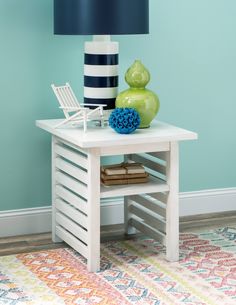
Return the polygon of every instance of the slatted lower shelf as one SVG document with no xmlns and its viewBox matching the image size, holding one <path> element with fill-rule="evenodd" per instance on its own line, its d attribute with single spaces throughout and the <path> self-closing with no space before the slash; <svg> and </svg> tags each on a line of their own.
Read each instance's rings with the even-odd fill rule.
<svg viewBox="0 0 236 305">
<path fill-rule="evenodd" d="M 64 200 L 57 199 L 56 202 L 56 209 L 58 210 L 67 216 L 80 225 L 86 229 L 88 228 L 88 217 L 79 211 L 77 210 L 72 206 L 63 201 Z"/>
<path fill-rule="evenodd" d="M 84 245 L 82 242 L 69 232 L 62 227 L 57 225 L 56 228 L 56 235 L 68 244 L 83 256 L 86 258 L 88 258 L 88 246 Z"/>
<path fill-rule="evenodd" d="M 129 224 L 135 228 L 139 231 L 148 236 L 158 241 L 164 245 L 166 245 L 166 235 L 161 232 L 157 230 L 156 230 L 147 224 L 141 221 L 132 218 L 129 220 Z"/>
<path fill-rule="evenodd" d="M 88 234 L 87 230 L 82 227 L 72 220 L 61 213 L 57 211 L 56 216 L 56 221 L 60 226 L 64 227 L 67 231 L 71 232 L 74 236 L 78 237 L 83 243 L 87 244 L 88 242 Z"/>
</svg>

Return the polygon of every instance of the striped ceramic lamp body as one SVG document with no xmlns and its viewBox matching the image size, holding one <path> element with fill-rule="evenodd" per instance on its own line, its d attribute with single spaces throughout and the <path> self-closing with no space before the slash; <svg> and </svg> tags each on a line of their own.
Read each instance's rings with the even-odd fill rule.
<svg viewBox="0 0 236 305">
<path fill-rule="evenodd" d="M 109 41 L 109 37 L 107 36 L 107 40 L 98 40 L 101 38 L 95 36 L 93 41 L 85 42 L 84 59 L 84 103 L 89 104 L 105 104 L 108 106 L 104 109 L 115 109 L 115 101 L 118 91 L 118 60 L 119 46 L 118 42 Z"/>
</svg>

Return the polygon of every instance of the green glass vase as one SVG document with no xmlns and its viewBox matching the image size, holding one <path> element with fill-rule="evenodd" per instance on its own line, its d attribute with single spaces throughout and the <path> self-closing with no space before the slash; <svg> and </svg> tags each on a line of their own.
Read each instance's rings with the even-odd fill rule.
<svg viewBox="0 0 236 305">
<path fill-rule="evenodd" d="M 130 88 L 122 92 L 117 96 L 116 101 L 116 108 L 134 108 L 139 113 L 141 121 L 139 128 L 146 128 L 150 127 L 150 123 L 155 117 L 159 110 L 160 104 L 158 97 L 155 93 L 150 90 L 146 89 L 145 87 L 150 80 L 150 73 L 141 62 L 140 60 L 136 60 L 132 65 L 127 71 L 125 75 L 125 79 Z"/>
</svg>

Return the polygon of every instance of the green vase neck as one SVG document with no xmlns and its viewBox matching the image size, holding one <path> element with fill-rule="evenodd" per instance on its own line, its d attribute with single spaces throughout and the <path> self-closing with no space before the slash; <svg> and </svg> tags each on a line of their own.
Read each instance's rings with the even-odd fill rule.
<svg viewBox="0 0 236 305">
<path fill-rule="evenodd" d="M 150 74 L 147 68 L 142 64 L 140 60 L 135 60 L 133 64 L 131 66 L 127 71 L 125 75 L 125 79 L 127 83 L 130 87 L 132 89 L 145 89 L 145 87 L 148 83 L 150 80 Z"/>
<path fill-rule="evenodd" d="M 130 86 L 129 90 L 135 90 L 133 91 L 138 90 L 146 90 L 146 88 L 144 87 L 138 87 Z"/>
</svg>

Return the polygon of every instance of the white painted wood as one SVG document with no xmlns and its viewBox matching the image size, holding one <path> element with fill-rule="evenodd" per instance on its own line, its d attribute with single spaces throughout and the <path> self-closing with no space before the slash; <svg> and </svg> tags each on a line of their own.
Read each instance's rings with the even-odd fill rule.
<svg viewBox="0 0 236 305">
<path fill-rule="evenodd" d="M 180 217 L 185 216 L 196 215 L 210 213 L 217 213 L 227 211 L 235 211 L 236 195 L 236 187 L 234 188 L 227 188 L 206 190 L 198 191 L 186 192 L 182 192 L 179 194 L 180 208 Z M 111 224 L 115 224 L 124 223 L 123 213 L 124 209 L 124 205 L 121 199 L 117 200 L 114 198 L 107 204 L 103 205 L 103 199 L 101 202 L 101 214 L 102 220 L 101 224 L 109 224 L 109 220 L 111 219 Z M 163 193 L 152 193 L 147 196 L 155 197 L 163 203 L 165 199 L 167 200 L 167 195 Z M 167 204 L 163 204 L 163 208 L 165 208 Z M 159 195 L 161 195 L 161 199 Z"/>
<path fill-rule="evenodd" d="M 101 150 L 101 155 L 106 156 L 112 155 L 126 154 L 139 153 L 143 153 L 147 151 L 151 152 L 152 151 L 169 151 L 169 143 L 167 142 L 163 142 L 165 143 L 148 143 L 144 145 L 135 144 L 131 146 L 123 145 L 116 147 L 118 146 L 112 146 L 102 147 Z"/>
<path fill-rule="evenodd" d="M 156 157 L 154 152 L 150 152 L 146 153 L 142 153 L 138 155 L 140 155 L 147 159 L 159 164 L 163 165 L 165 168 L 166 164 L 166 160 Z M 166 155 L 166 152 L 161 152 L 165 154 L 163 155 Z"/>
<path fill-rule="evenodd" d="M 171 142 L 170 152 L 167 155 L 167 182 L 170 188 L 167 201 L 166 216 L 166 257 L 168 261 L 179 261 L 179 153 L 178 142 Z"/>
<path fill-rule="evenodd" d="M 65 186 L 76 193 L 80 195 L 84 198 L 87 198 L 88 194 L 87 186 L 84 185 L 77 180 L 61 172 L 57 171 L 55 174 L 55 177 L 57 184 L 62 184 L 60 185 Z"/>
<path fill-rule="evenodd" d="M 87 204 L 86 200 L 83 199 L 73 193 L 67 189 L 60 185 L 56 185 L 56 195 L 61 198 L 68 203 L 85 214 L 87 214 Z"/>
<path fill-rule="evenodd" d="M 135 228 L 131 226 L 129 221 L 131 217 L 131 215 L 129 207 L 131 204 L 132 203 L 129 196 L 125 196 L 124 199 L 124 222 L 125 234 L 128 235 L 136 234 L 137 232 L 136 228 Z M 126 154 L 124 157 L 124 162 L 128 162 L 128 160 L 132 159 L 132 155 L 130 154 Z"/>
<path fill-rule="evenodd" d="M 87 158 L 87 149 L 85 148 L 79 149 L 81 148 L 76 145 L 69 142 L 65 139 L 64 139 L 57 137 L 56 138 L 57 140 L 59 145 L 62 147 L 63 147 L 71 151 L 75 151 L 80 155 L 86 158 Z"/>
<path fill-rule="evenodd" d="M 0 238 L 5 237 L 22 235 L 43 233 L 52 231 L 52 211 L 51 206 L 45 206 L 47 207 L 42 207 L 23 209 L 0 211 Z M 123 214 L 123 207 L 122 212 Z"/>
<path fill-rule="evenodd" d="M 100 205 L 101 225 L 101 226 L 110 225 L 120 224 L 124 223 L 124 202 L 123 197 L 119 198 L 118 197 L 116 198 L 110 198 L 109 201 L 102 199 Z"/>
<path fill-rule="evenodd" d="M 147 224 L 151 227 L 163 233 L 163 235 L 166 231 L 166 225 L 165 221 L 162 221 L 154 216 L 154 214 L 151 214 L 140 207 L 140 206 L 134 205 L 133 204 L 129 206 L 129 212 L 140 218 Z"/>
<path fill-rule="evenodd" d="M 61 156 L 70 161 L 76 164 L 85 169 L 87 169 L 88 165 L 88 162 L 86 157 L 85 156 L 75 152 L 65 147 L 58 145 L 56 145 L 55 149 L 55 153 L 60 156 Z"/>
<path fill-rule="evenodd" d="M 132 155 L 132 160 L 136 161 L 134 162 L 142 163 L 144 166 L 149 168 L 153 170 L 154 171 L 161 173 L 162 175 L 166 175 L 166 167 L 161 164 L 158 163 L 147 159 L 142 156 L 135 154 Z"/>
<path fill-rule="evenodd" d="M 55 148 L 57 144 L 57 141 L 55 136 L 52 136 L 51 143 L 51 178 L 52 184 L 51 188 L 52 200 L 52 239 L 54 243 L 63 241 L 56 235 L 55 228 L 57 224 L 56 223 L 56 192 L 55 188 L 56 184 L 56 177 L 55 179 L 56 171 L 56 164 L 55 166 L 56 155 Z"/>
<path fill-rule="evenodd" d="M 178 252 L 175 247 L 178 246 L 178 231 L 177 224 L 179 223 L 178 206 L 178 141 L 198 138 L 196 134 L 161 122 L 154 122 L 151 129 L 142 129 L 128 137 L 120 134 L 116 134 L 109 128 L 100 129 L 98 133 L 96 128 L 91 129 L 85 134 L 78 130 L 66 127 L 61 130 L 55 129 L 58 125 L 58 121 L 51 120 L 49 121 L 37 122 L 38 126 L 50 132 L 54 135 L 69 142 L 73 145 L 78 146 L 80 150 L 86 148 L 87 157 L 87 187 L 81 180 L 81 175 L 77 173 L 75 167 L 70 167 L 64 162 L 57 161 L 58 167 L 71 174 L 70 176 L 59 170 L 55 173 L 56 182 L 78 194 L 86 200 L 87 198 L 88 238 L 88 257 L 87 266 L 89 271 L 95 271 L 99 270 L 100 264 L 100 198 L 112 198 L 112 197 L 169 192 L 167 202 L 166 218 L 167 226 L 167 259 L 172 261 L 176 259 Z M 112 154 L 128 154 L 132 152 L 134 148 L 139 152 L 143 152 L 144 147 L 146 152 L 161 151 L 157 149 L 160 144 L 159 149 L 171 150 L 167 154 L 167 174 L 168 184 L 150 174 L 148 183 L 105 187 L 100 188 L 100 158 L 103 153 L 107 155 Z M 134 214 L 134 218 L 141 217 L 147 224 L 141 223 L 141 226 L 147 226 L 151 234 L 156 233 L 156 228 L 164 233 L 166 225 L 165 221 L 161 219 L 159 213 L 158 215 L 135 202 L 135 204 L 130 205 L 128 213 Z M 81 216 L 86 217 L 72 206 L 64 201 L 57 199 L 55 207 L 82 226 Z M 154 158 L 145 158 L 141 157 L 141 162 L 147 162 L 146 165 L 151 167 L 150 171 L 157 169 L 156 163 L 159 163 L 158 170 L 164 173 L 164 166 Z M 68 92 L 66 92 L 67 96 L 64 96 L 67 104 L 69 103 Z M 74 219 L 75 210 L 81 217 Z M 130 199 L 125 198 L 125 200 L 128 206 Z M 128 214 L 126 222 L 130 223 Z M 79 180 L 72 178 L 76 176 Z"/>
<path fill-rule="evenodd" d="M 156 152 L 158 151 L 152 152 L 151 152 L 146 153 L 153 157 L 157 158 L 161 160 L 166 161 L 166 151 L 162 150 L 164 151 Z"/>
<path fill-rule="evenodd" d="M 158 200 L 160 202 L 165 206 L 166 206 L 168 197 L 168 193 L 163 193 L 159 192 L 161 193 L 155 193 L 149 194 L 149 196 L 156 200 Z"/>
<path fill-rule="evenodd" d="M 134 133 L 130 135 L 125 135 L 119 134 L 112 130 L 109 126 L 102 128 L 92 127 L 94 128 L 89 128 L 86 134 L 79 128 L 74 128 L 70 126 L 66 126 L 60 129 L 54 127 L 62 120 L 40 120 L 36 121 L 36 125 L 41 128 L 62 139 L 64 139 L 80 148 L 93 148 L 97 147 L 101 149 L 101 155 L 103 155 L 102 151 L 102 147 L 109 147 L 113 146 L 117 147 L 117 152 L 124 154 L 128 153 L 129 147 L 138 144 L 143 147 L 147 146 L 152 143 L 155 143 L 157 148 L 159 143 L 174 141 L 191 140 L 197 139 L 197 134 L 193 132 L 176 127 L 162 122 L 156 121 L 152 122 L 151 128 L 141 129 Z M 124 150 L 119 150 L 120 145 L 124 147 Z M 126 149 L 126 145 L 127 147 L 127 152 Z"/>
<path fill-rule="evenodd" d="M 57 157 L 55 163 L 56 168 L 61 170 L 66 173 L 80 181 L 86 184 L 87 184 L 88 179 L 87 174 L 88 173 L 78 167 L 75 166 L 70 163 L 67 162 L 61 158 Z"/>
<path fill-rule="evenodd" d="M 55 86 L 53 83 L 51 86 L 56 97 L 60 105 L 61 110 L 62 109 L 66 119 L 63 120 L 56 125 L 55 128 L 61 127 L 61 126 L 74 121 L 74 122 L 79 123 L 83 123 L 84 128 L 83 131 L 86 132 L 87 130 L 87 122 L 92 119 L 99 119 L 102 123 L 104 120 L 102 113 L 102 110 L 104 106 L 105 105 L 99 104 L 98 104 L 96 108 L 91 110 L 92 109 L 86 108 L 82 108 L 73 91 L 69 83 L 64 84 L 66 85 L 60 86 Z M 71 112 L 75 113 L 71 115 L 70 114 Z"/>
<path fill-rule="evenodd" d="M 186 216 L 204 214 L 212 213 L 216 213 L 230 211 L 236 211 L 236 187 L 232 188 L 210 189 L 197 191 L 180 193 L 180 216 Z"/>
<path fill-rule="evenodd" d="M 56 234 L 63 240 L 68 244 L 74 249 L 80 253 L 80 254 L 86 258 L 88 257 L 88 247 L 85 245 L 78 239 L 73 235 L 61 227 L 60 226 L 56 226 Z"/>
<path fill-rule="evenodd" d="M 56 219 L 57 223 L 68 231 L 70 232 L 80 240 L 86 244 L 88 243 L 88 234 L 86 230 L 77 224 L 69 218 L 59 212 L 57 212 L 56 215 Z"/>
<path fill-rule="evenodd" d="M 166 245 L 166 239 L 165 235 L 160 232 L 159 231 L 154 229 L 147 224 L 146 224 L 143 222 L 136 220 L 138 219 L 131 218 L 130 220 L 130 224 L 135 227 L 138 231 L 142 232 L 143 234 L 152 238 L 158 241 L 164 245 Z"/>
<path fill-rule="evenodd" d="M 125 196 L 124 199 L 124 222 L 125 234 L 128 235 L 136 234 L 137 232 L 136 228 L 132 226 L 131 225 L 130 220 L 132 216 L 132 213 L 130 211 L 130 207 L 132 203 L 132 202 L 129 198 L 129 196 Z"/>
<path fill-rule="evenodd" d="M 101 185 L 101 198 L 115 197 L 118 196 L 125 196 L 138 194 L 151 193 L 160 192 L 164 192 L 169 190 L 169 186 L 163 181 L 155 177 L 151 176 L 149 176 L 149 181 L 145 183 L 134 184 L 124 185 L 109 186 L 109 187 Z"/>
<path fill-rule="evenodd" d="M 62 200 L 58 199 L 56 199 L 56 206 L 57 210 L 58 210 L 70 218 L 75 222 L 80 225 L 86 229 L 88 229 L 88 217 L 80 212 L 80 211 L 71 206 Z"/>
<path fill-rule="evenodd" d="M 166 209 L 162 207 L 156 203 L 148 199 L 148 197 L 144 197 L 137 195 L 133 195 L 129 197 L 131 198 L 130 199 L 135 202 L 144 207 L 150 210 L 164 218 L 166 217 Z"/>
<path fill-rule="evenodd" d="M 88 192 L 87 196 L 88 208 L 88 254 L 87 267 L 89 272 L 95 272 L 100 270 L 100 153 L 99 149 L 95 148 L 91 149 L 88 155 Z"/>
</svg>

